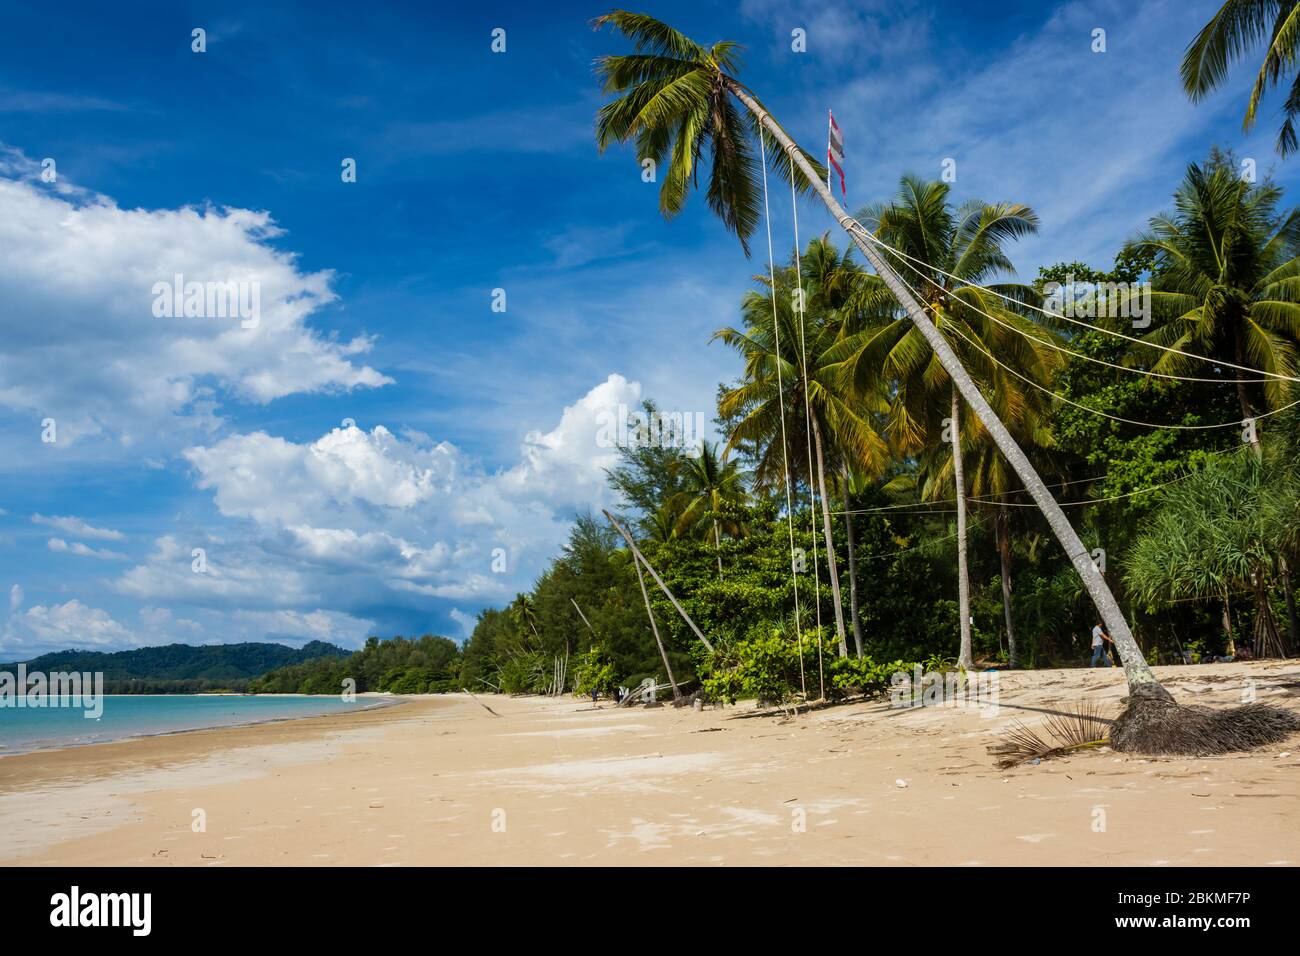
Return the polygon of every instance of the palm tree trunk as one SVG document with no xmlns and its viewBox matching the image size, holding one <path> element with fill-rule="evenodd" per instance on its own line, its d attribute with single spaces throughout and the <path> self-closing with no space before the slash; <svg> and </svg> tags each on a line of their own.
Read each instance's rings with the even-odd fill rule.
<svg viewBox="0 0 1300 956">
<path fill-rule="evenodd" d="M 931 322 L 924 309 L 870 242 L 855 232 L 854 222 L 810 165 L 800 149 L 742 85 L 727 78 L 727 87 L 783 149 L 906 311 L 959 390 L 1036 502 L 1080 577 L 1120 652 L 1131 697 L 1173 700 L 1150 670 L 1114 597 L 1080 538 L 1017 443 L 986 401 L 946 339 Z"/>
<path fill-rule="evenodd" d="M 960 431 L 960 397 L 955 384 L 951 391 L 951 431 L 952 459 L 957 512 L 958 586 L 960 631 L 960 645 L 958 665 L 962 670 L 973 670 L 971 638 L 971 622 L 969 580 L 967 565 L 967 532 L 966 505 Z"/>
<path fill-rule="evenodd" d="M 996 521 L 997 549 L 999 553 L 1001 572 L 1001 583 L 1004 608 L 1004 617 L 1007 635 L 1009 668 L 1014 669 L 1018 667 L 1018 647 L 1012 605 L 1012 596 L 1010 518 L 1009 508 L 1005 505 L 1001 505 Z"/>
<path fill-rule="evenodd" d="M 1229 655 L 1235 655 L 1236 651 L 1235 646 L 1235 641 L 1232 628 L 1230 598 L 1225 590 L 1222 608 L 1222 624 L 1226 638 L 1226 650 Z"/>
<path fill-rule="evenodd" d="M 1279 555 L 1279 576 L 1282 586 L 1288 614 L 1288 636 L 1291 653 L 1300 650 L 1300 624 L 1297 617 L 1297 609 L 1292 581 L 1289 571 L 1289 563 L 1285 555 Z"/>
<path fill-rule="evenodd" d="M 846 538 L 849 567 L 850 611 L 856 654 L 860 660 L 864 654 L 864 644 L 860 621 L 856 572 L 855 546 L 853 528 L 853 521 L 849 503 L 850 472 L 846 461 L 843 466 Z"/>
<path fill-rule="evenodd" d="M 719 579 L 720 582 L 723 577 L 723 570 L 720 552 L 721 547 L 719 525 L 716 518 L 712 521 L 715 540 L 715 552 L 717 560 Z"/>
<path fill-rule="evenodd" d="M 1254 596 L 1257 610 L 1254 639 L 1254 651 L 1257 657 L 1286 657 L 1268 593 L 1262 569 L 1256 570 L 1253 576 Z"/>
<path fill-rule="evenodd" d="M 848 657 L 848 652 L 840 586 L 829 512 L 829 499 L 826 492 L 823 446 L 820 427 L 815 416 L 811 420 L 815 446 L 819 488 L 822 504 L 828 571 L 831 581 L 840 657 Z"/>
</svg>

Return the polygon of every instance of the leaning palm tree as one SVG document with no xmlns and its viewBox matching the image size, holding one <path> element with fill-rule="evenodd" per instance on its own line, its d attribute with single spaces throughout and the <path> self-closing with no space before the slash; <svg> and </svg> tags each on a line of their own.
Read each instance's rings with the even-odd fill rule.
<svg viewBox="0 0 1300 956">
<path fill-rule="evenodd" d="M 1200 363 L 1189 355 L 1201 355 L 1258 368 L 1273 375 L 1295 377 L 1299 366 L 1296 343 L 1300 340 L 1300 209 L 1279 216 L 1280 189 L 1270 183 L 1252 185 L 1242 180 L 1225 160 L 1217 156 L 1204 166 L 1191 164 L 1175 196 L 1176 212 L 1152 218 L 1149 230 L 1128 245 L 1130 250 L 1154 255 L 1152 304 L 1160 323 L 1145 340 L 1180 351 L 1162 353 L 1153 370 L 1185 375 Z M 1258 413 L 1257 400 L 1275 409 L 1295 399 L 1290 381 L 1270 377 L 1262 387 L 1250 384 L 1236 371 L 1224 378 L 1234 379 L 1243 417 L 1252 420 Z"/>
<path fill-rule="evenodd" d="M 1297 148 L 1295 121 L 1300 114 L 1300 74 L 1292 78 L 1300 49 L 1300 5 L 1292 0 L 1227 0 L 1187 47 L 1180 70 L 1186 92 L 1194 102 L 1202 100 L 1226 81 L 1232 61 L 1245 57 L 1251 48 L 1261 43 L 1266 44 L 1266 51 L 1249 98 L 1242 128 L 1249 130 L 1255 122 L 1258 106 L 1264 94 L 1284 80 L 1290 81 L 1290 88 L 1283 106 L 1284 121 L 1277 136 L 1277 149 L 1284 157 Z"/>
<path fill-rule="evenodd" d="M 904 270 L 918 269 L 916 282 L 934 327 L 958 356 L 1003 423 L 1020 442 L 1036 437 L 1046 410 L 1046 396 L 1023 379 L 1047 387 L 1060 365 L 1061 351 L 1052 347 L 1050 332 L 1024 317 L 1006 303 L 1034 297 L 1030 287 L 1008 283 L 985 285 L 1013 268 L 1003 248 L 1006 241 L 1035 232 L 1038 218 L 1028 206 L 1008 203 L 989 205 L 975 199 L 953 210 L 946 183 L 904 177 L 895 201 L 862 209 L 857 217 L 902 256 L 887 255 Z M 856 383 L 867 392 L 879 391 L 882 378 L 891 392 L 886 432 L 895 448 L 906 457 L 927 451 L 927 497 L 940 497 L 952 489 L 956 502 L 960 646 L 958 666 L 972 668 L 970 589 L 967 562 L 967 487 L 963 456 L 971 451 L 997 449 L 979 419 L 961 415 L 961 394 L 954 379 L 914 323 L 901 319 L 858 334 L 859 349 L 845 364 Z M 934 435 L 945 436 L 949 453 L 938 456 Z"/>
<path fill-rule="evenodd" d="M 869 406 L 860 399 L 838 367 L 838 348 L 843 341 L 843 317 L 822 311 L 827 298 L 816 291 L 805 273 L 803 287 L 797 285 L 800 269 L 792 265 L 775 271 L 776 290 L 773 296 L 770 276 L 755 276 L 761 290 L 748 293 L 742 303 L 743 331 L 728 327 L 716 331 L 713 337 L 739 350 L 746 362 L 740 384 L 723 392 L 718 409 L 723 417 L 738 416 L 727 447 L 750 444 L 758 449 L 754 480 L 758 490 L 777 486 L 787 474 L 817 487 L 822 503 L 823 530 L 840 653 L 848 656 L 847 637 L 829 506 L 827 473 L 845 464 L 877 474 L 887 461 L 887 450 L 868 414 Z M 815 454 L 811 463 L 786 450 L 810 444 Z M 807 416 L 791 415 L 782 426 L 782 408 L 807 408 Z M 796 294 L 802 288 L 803 308 L 798 308 Z M 772 324 L 773 309 L 776 313 L 777 327 Z"/>
<path fill-rule="evenodd" d="M 728 505 L 741 504 L 746 500 L 745 475 L 737 463 L 719 455 L 716 444 L 702 442 L 698 453 L 684 457 L 679 464 L 682 489 L 674 503 L 679 510 L 676 529 L 679 534 L 705 527 L 711 528 L 720 581 L 723 575 L 721 555 L 721 539 L 724 523 L 727 534 L 733 536 L 743 533 L 742 524 L 736 520 L 718 517 Z"/>
<path fill-rule="evenodd" d="M 1111 591 L 1067 517 L 926 312 L 857 223 L 843 209 L 821 178 L 824 171 L 790 138 L 748 87 L 736 77 L 740 48 L 731 41 L 704 47 L 651 16 L 618 10 L 595 20 L 596 27 L 610 26 L 633 42 L 634 53 L 602 56 L 595 64 L 605 94 L 615 97 L 599 109 L 596 122 L 596 142 L 603 149 L 615 143 L 635 142 L 642 157 L 669 163 L 660 193 L 660 208 L 668 217 L 682 211 L 689 188 L 699 180 L 698 165 L 707 158 L 709 166 L 706 201 L 746 249 L 761 216 L 761 168 L 755 160 L 755 141 L 777 175 L 793 183 L 796 190 L 814 190 L 904 309 L 1043 513 L 1089 593 L 1120 652 L 1130 692 L 1129 720 L 1143 732 L 1128 738 L 1129 746 L 1159 748 L 1161 729 L 1178 716 L 1170 694 L 1160 685 L 1146 662 Z"/>
</svg>

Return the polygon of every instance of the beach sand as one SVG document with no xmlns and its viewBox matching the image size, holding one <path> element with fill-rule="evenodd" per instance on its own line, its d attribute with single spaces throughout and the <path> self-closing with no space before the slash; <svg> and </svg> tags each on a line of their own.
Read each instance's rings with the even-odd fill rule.
<svg viewBox="0 0 1300 956">
<path fill-rule="evenodd" d="M 1140 758 L 1102 748 L 1003 771 L 985 751 L 1016 719 L 1036 726 L 1046 713 L 1094 699 L 1113 715 L 1125 690 L 1121 671 L 1098 669 L 1001 674 L 996 716 L 968 708 L 891 709 L 886 702 L 859 702 L 791 716 L 747 716 L 753 705 L 703 709 L 593 707 L 589 701 L 457 695 L 407 698 L 400 706 L 270 724 L 189 733 L 0 758 L 0 864 L 7 865 L 725 865 L 1294 865 L 1300 862 L 1300 737 L 1253 753 L 1214 758 Z M 1300 709 L 1300 665 L 1294 661 L 1156 668 L 1179 702 L 1229 706 L 1241 702 L 1245 686 L 1261 701 Z"/>
</svg>

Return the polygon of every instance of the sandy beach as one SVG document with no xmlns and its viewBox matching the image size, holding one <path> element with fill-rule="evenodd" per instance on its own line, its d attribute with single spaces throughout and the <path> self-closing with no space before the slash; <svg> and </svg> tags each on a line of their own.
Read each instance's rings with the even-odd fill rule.
<svg viewBox="0 0 1300 956">
<path fill-rule="evenodd" d="M 1113 714 L 1125 689 L 1120 671 L 1059 670 L 1002 674 L 997 715 L 961 708 L 890 709 L 887 702 L 861 702 L 793 715 L 751 716 L 752 705 L 707 709 L 622 708 L 569 699 L 448 696 L 406 698 L 399 706 L 358 713 L 165 736 L 0 758 L 0 865 L 682 865 L 1294 865 L 1300 861 L 1300 736 L 1273 748 L 1221 758 L 1140 758 L 1101 749 L 1001 771 L 986 750 L 1016 719 L 1035 726 L 1045 714 L 1089 698 Z M 1263 663 L 1157 668 L 1158 676 L 1182 703 L 1239 704 L 1246 686 L 1260 701 L 1300 709 L 1300 663 Z"/>
</svg>

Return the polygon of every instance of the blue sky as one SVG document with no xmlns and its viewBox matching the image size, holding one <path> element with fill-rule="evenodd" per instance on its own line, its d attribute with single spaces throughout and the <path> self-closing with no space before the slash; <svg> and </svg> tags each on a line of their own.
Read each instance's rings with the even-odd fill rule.
<svg viewBox="0 0 1300 956">
<path fill-rule="evenodd" d="M 664 408 L 711 414 L 713 393 L 739 366 L 708 334 L 729 323 L 766 250 L 749 262 L 697 199 L 667 224 L 629 151 L 597 155 L 590 130 L 599 99 L 590 61 L 621 44 L 587 25 L 599 4 L 481 4 L 466 13 L 423 4 L 234 3 L 72 4 L 56 31 L 36 5 L 5 3 L 0 44 L 0 595 L 0 660 L 71 646 L 111 649 L 167 642 L 330 639 L 354 647 L 368 634 L 436 632 L 463 639 L 476 613 L 527 587 L 554 553 L 574 512 L 609 502 L 601 475 L 611 456 L 595 439 L 600 414 L 652 395 Z M 1183 97 L 1176 72 L 1183 47 L 1218 4 L 1169 0 L 1081 3 L 883 3 L 695 2 L 645 8 L 705 42 L 731 37 L 747 45 L 745 77 L 788 129 L 815 154 L 823 149 L 828 106 L 845 132 L 850 207 L 889 196 L 904 171 L 936 177 L 945 158 L 956 160 L 956 197 L 1028 202 L 1041 215 L 1042 232 L 1012 254 L 1022 276 L 1059 259 L 1107 265 L 1119 243 L 1165 207 L 1185 165 L 1220 143 L 1291 188 L 1296 171 L 1273 154 L 1274 103 L 1250 135 L 1239 129 L 1249 72 L 1196 108 Z M 259 283 L 264 318 L 255 330 L 227 320 L 155 318 L 150 287 L 180 272 L 192 279 L 246 277 Z M 773 221 L 779 256 L 792 244 L 789 195 L 774 192 Z M 804 239 L 833 225 L 809 203 L 799 209 Z M 792 29 L 807 31 L 807 53 L 791 51 Z M 343 158 L 356 159 L 357 182 L 341 182 Z M 206 29 L 207 51 L 191 52 L 193 28 Z M 491 52 L 491 30 L 506 30 L 506 52 Z M 1093 29 L 1106 30 L 1106 52 L 1091 52 Z M 506 290 L 506 312 L 490 309 L 496 288 Z M 55 441 L 41 441 L 44 420 L 55 421 Z M 47 157 L 58 179 L 40 179 Z"/>
</svg>

